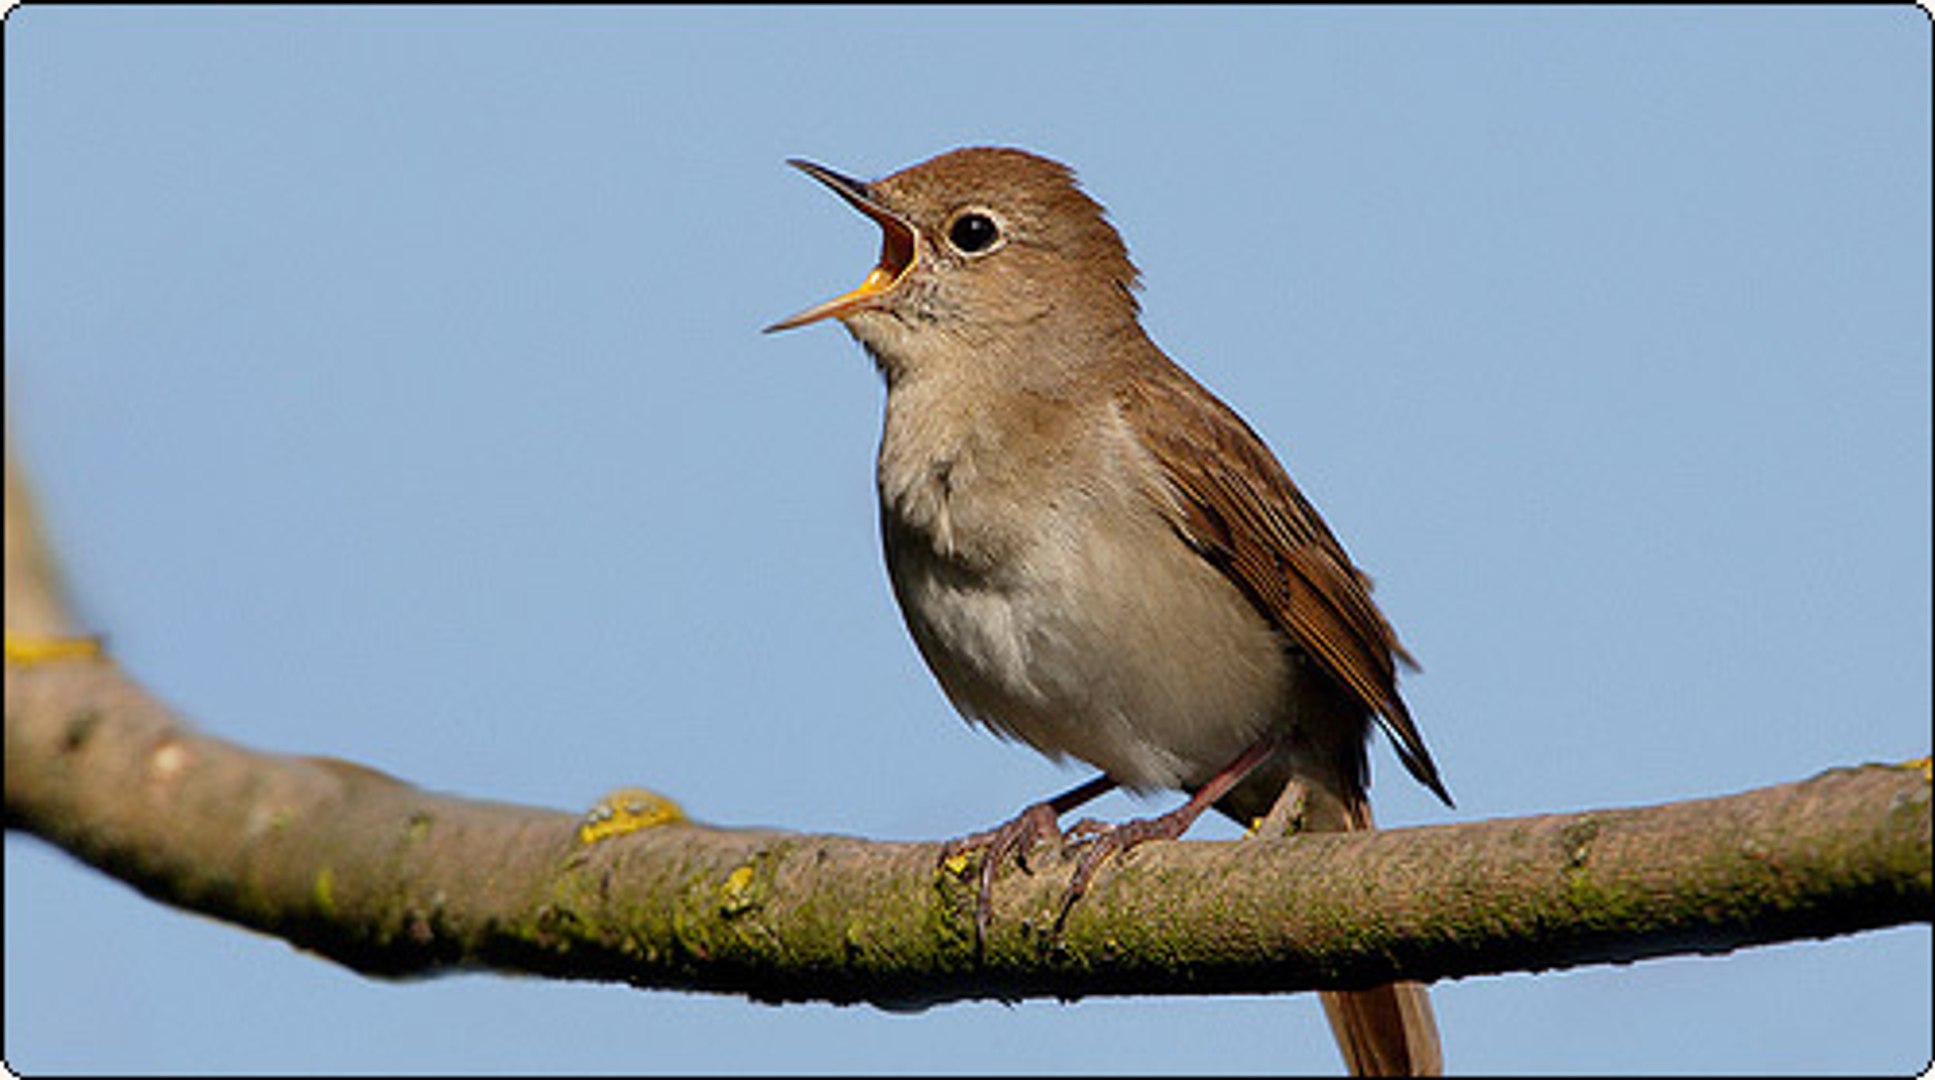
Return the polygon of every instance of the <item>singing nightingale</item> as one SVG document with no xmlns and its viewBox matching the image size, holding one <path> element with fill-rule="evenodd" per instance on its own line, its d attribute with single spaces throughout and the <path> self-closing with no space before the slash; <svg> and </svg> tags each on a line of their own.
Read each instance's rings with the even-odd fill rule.
<svg viewBox="0 0 1935 1080">
<path fill-rule="evenodd" d="M 1085 820 L 1069 832 L 1087 843 L 1062 911 L 1108 856 L 1149 839 L 1178 837 L 1210 805 L 1249 825 L 1296 784 L 1304 830 L 1370 830 L 1366 744 L 1375 719 L 1412 775 L 1451 802 L 1396 685 L 1397 664 L 1412 662 L 1371 597 L 1369 581 L 1249 425 L 1160 351 L 1139 325 L 1138 275 L 1117 232 L 1064 165 L 1015 148 L 955 150 L 868 184 L 807 161 L 790 161 L 871 219 L 883 233 L 878 263 L 857 288 L 768 327 L 775 331 L 836 318 L 872 357 L 888 388 L 877 470 L 881 530 L 891 586 L 920 653 L 960 713 L 1055 759 L 1073 755 L 1104 774 L 948 850 L 984 849 L 977 927 L 984 930 L 994 869 L 1038 839 L 1059 838 L 1058 816 L 1115 786 L 1191 792 L 1174 812 L 1112 826 Z M 1437 1073 L 1442 1063 L 1435 1024 L 1423 986 L 1400 983 L 1321 996 L 1346 1062 L 1357 1074 Z"/>
</svg>

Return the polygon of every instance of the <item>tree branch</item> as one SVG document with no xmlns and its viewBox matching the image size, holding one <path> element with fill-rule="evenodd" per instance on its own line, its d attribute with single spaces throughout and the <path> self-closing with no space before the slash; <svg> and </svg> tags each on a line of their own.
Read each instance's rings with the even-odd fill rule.
<svg viewBox="0 0 1935 1080">
<path fill-rule="evenodd" d="M 1922 768 L 1863 766 L 1730 797 L 1647 807 L 1340 836 L 1150 845 L 1114 863 L 1057 935 L 1047 932 L 1070 866 L 1051 855 L 1001 879 L 992 935 L 978 952 L 972 937 L 970 866 L 937 867 L 938 846 L 669 823 L 587 843 L 569 814 L 428 794 L 378 772 L 339 761 L 262 754 L 192 731 L 104 660 L 8 665 L 5 698 L 6 824 L 35 833 L 159 899 L 272 933 L 362 971 L 396 976 L 477 967 L 794 999 L 910 1004 L 972 997 L 1281 991 L 1578 965 L 1832 935 L 1930 919 L 1930 785 Z"/>
<path fill-rule="evenodd" d="M 939 865 L 940 846 L 710 827 L 675 819 L 603 837 L 570 814 L 430 794 L 373 770 L 337 760 L 264 754 L 195 731 L 103 658 L 8 663 L 5 672 L 6 826 L 31 832 L 158 899 L 279 936 L 363 972 L 395 976 L 478 968 L 742 993 L 765 1000 L 865 1000 L 895 1008 L 964 998 L 1292 991 L 1629 960 L 1847 933 L 1931 919 L 1931 823 L 1928 763 L 1835 769 L 1810 779 L 1717 799 L 1374 833 L 1147 845 L 1111 863 L 1057 934 L 1049 929 L 1072 863 L 1048 851 L 1031 857 L 1032 872 L 1003 871 L 990 937 L 974 942 L 972 864 Z M 9 632 L 64 630 L 66 620 L 10 459 L 7 475 L 7 623 Z M 38 588 L 55 598 L 43 609 L 15 605 Z"/>
</svg>

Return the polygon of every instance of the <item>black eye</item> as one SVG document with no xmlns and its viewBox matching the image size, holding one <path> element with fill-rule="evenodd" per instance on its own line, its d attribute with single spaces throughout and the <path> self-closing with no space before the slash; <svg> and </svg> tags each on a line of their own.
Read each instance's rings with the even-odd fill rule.
<svg viewBox="0 0 1935 1080">
<path fill-rule="evenodd" d="M 999 233 L 995 222 L 984 214 L 975 212 L 964 214 L 957 218 L 950 227 L 948 234 L 951 244 L 958 250 L 968 255 L 988 250 L 998 238 Z"/>
</svg>

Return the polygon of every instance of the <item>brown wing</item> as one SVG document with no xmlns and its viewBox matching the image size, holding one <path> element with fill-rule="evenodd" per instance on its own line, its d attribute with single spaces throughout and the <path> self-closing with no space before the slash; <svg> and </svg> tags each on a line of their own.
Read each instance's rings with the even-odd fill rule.
<svg viewBox="0 0 1935 1080">
<path fill-rule="evenodd" d="M 1234 412 L 1164 357 L 1125 382 L 1119 397 L 1125 418 L 1163 469 L 1174 497 L 1163 508 L 1182 537 L 1229 577 L 1273 623 L 1378 717 L 1394 739 L 1401 760 L 1413 775 L 1450 805 L 1451 799 L 1396 687 L 1396 662 L 1416 667 L 1371 599 L 1369 579 L 1352 565 L 1345 551 L 1257 435 Z"/>
</svg>

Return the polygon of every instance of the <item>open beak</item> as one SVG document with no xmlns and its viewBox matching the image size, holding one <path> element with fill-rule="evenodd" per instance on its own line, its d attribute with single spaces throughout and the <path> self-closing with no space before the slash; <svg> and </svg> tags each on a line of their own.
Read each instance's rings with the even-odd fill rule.
<svg viewBox="0 0 1935 1080">
<path fill-rule="evenodd" d="M 806 160 L 789 158 L 788 163 L 826 185 L 856 209 L 873 220 L 882 230 L 881 252 L 877 264 L 859 286 L 848 292 L 800 312 L 764 328 L 767 333 L 799 327 L 830 317 L 841 317 L 892 289 L 913 266 L 916 259 L 916 233 L 912 226 L 875 200 L 866 184 Z"/>
</svg>

